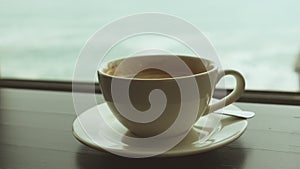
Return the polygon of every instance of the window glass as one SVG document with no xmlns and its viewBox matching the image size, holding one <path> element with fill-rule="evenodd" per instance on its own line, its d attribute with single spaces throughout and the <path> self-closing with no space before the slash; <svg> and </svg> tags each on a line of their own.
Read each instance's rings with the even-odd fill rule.
<svg viewBox="0 0 300 169">
<path fill-rule="evenodd" d="M 97 30 L 115 19 L 132 14 L 144 12 L 160 12 L 178 16 L 193 24 L 200 30 L 204 32 L 215 46 L 218 52 L 224 68 L 238 69 L 245 76 L 247 83 L 247 89 L 262 90 L 293 91 L 299 91 L 299 78 L 296 70 L 298 53 L 300 52 L 300 24 L 299 20 L 300 12 L 300 1 L 290 0 L 262 1 L 258 0 L 246 1 L 232 0 L 222 1 L 215 0 L 207 1 L 175 1 L 168 0 L 164 1 L 156 0 L 147 1 L 131 0 L 124 1 L 108 0 L 94 0 L 90 1 L 78 0 L 55 0 L 49 1 L 27 0 L 0 0 L 0 70 L 1 78 L 71 81 L 77 56 L 88 38 Z"/>
</svg>

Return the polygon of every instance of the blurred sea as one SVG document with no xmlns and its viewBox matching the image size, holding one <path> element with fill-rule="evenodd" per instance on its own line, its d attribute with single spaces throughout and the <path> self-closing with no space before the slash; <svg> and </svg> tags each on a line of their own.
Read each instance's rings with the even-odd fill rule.
<svg viewBox="0 0 300 169">
<path fill-rule="evenodd" d="M 10 78 L 54 80 L 72 80 L 75 63 L 80 50 L 91 35 L 103 26 L 118 18 L 136 13 L 147 12 L 160 12 L 174 15 L 184 19 L 196 26 L 199 30 L 203 31 L 214 45 L 218 52 L 224 68 L 238 69 L 246 78 L 248 89 L 298 91 L 298 78 L 294 70 L 296 57 L 300 49 L 300 23 L 299 19 L 300 13 L 300 1 L 294 0 L 261 1 L 255 0 L 244 2 L 237 0 L 220 1 L 214 0 L 205 2 L 199 1 L 161 1 L 157 0 L 145 1 L 131 0 L 127 1 L 105 0 L 100 1 L 68 0 L 57 0 L 49 1 L 27 0 L 22 1 L 10 0 L 0 0 L 0 71 L 1 77 Z M 121 49 L 118 54 L 123 54 Z"/>
</svg>

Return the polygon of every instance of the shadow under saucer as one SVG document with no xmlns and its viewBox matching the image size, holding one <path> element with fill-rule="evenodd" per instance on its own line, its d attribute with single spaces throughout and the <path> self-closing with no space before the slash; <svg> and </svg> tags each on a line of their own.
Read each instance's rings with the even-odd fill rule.
<svg viewBox="0 0 300 169">
<path fill-rule="evenodd" d="M 231 148 L 227 146 L 209 152 L 193 155 L 178 157 L 161 158 L 157 157 L 147 158 L 130 158 L 117 156 L 106 152 L 100 152 L 89 148 L 85 146 L 81 145 L 78 150 L 76 157 L 76 163 L 79 169 L 96 168 L 129 168 L 133 169 L 138 168 L 161 168 L 165 167 L 170 168 L 185 168 L 189 166 L 193 166 L 198 167 L 202 169 L 206 169 L 223 168 L 230 164 L 230 168 L 241 168 L 247 160 L 246 161 L 247 155 L 244 149 L 240 148 Z M 240 141 L 236 141 L 234 146 L 243 147 Z M 92 151 L 87 151 L 87 148 L 91 150 Z"/>
</svg>

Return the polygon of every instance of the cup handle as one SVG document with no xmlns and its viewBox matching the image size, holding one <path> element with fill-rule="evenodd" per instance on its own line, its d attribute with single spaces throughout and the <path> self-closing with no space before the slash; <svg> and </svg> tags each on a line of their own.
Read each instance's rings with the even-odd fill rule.
<svg viewBox="0 0 300 169">
<path fill-rule="evenodd" d="M 218 83 L 221 78 L 227 75 L 229 75 L 233 76 L 236 80 L 236 86 L 231 93 L 230 93 L 219 101 L 210 105 L 209 106 L 209 112 L 213 112 L 226 106 L 234 102 L 241 96 L 245 89 L 245 80 L 243 76 L 238 72 L 234 70 L 224 70 L 224 73 L 222 72 L 219 73 L 216 83 Z"/>
</svg>

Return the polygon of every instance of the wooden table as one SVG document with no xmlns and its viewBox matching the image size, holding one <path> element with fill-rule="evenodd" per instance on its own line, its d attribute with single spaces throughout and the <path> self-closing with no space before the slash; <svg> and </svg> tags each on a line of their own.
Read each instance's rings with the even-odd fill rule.
<svg viewBox="0 0 300 169">
<path fill-rule="evenodd" d="M 99 152 L 81 144 L 72 137 L 72 123 L 76 116 L 73 106 L 72 100 L 72 96 L 70 92 L 60 92 L 36 90 L 27 90 L 2 88 L 0 91 L 0 168 L 3 169 L 69 169 L 106 168 L 189 168 L 192 166 L 203 169 L 228 168 L 255 169 L 300 169 L 300 106 L 294 106 L 241 103 L 236 103 L 240 108 L 256 112 L 256 118 L 249 120 L 248 128 L 244 135 L 234 142 L 222 148 L 209 152 L 201 154 L 183 157 L 163 158 L 132 159 L 115 156 L 104 152 Z"/>
</svg>

